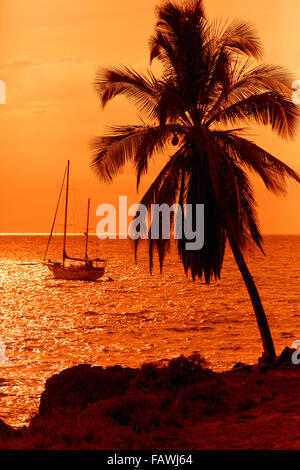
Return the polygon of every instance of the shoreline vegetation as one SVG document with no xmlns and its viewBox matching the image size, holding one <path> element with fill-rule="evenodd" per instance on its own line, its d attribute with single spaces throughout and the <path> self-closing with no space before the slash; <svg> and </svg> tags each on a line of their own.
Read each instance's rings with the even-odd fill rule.
<svg viewBox="0 0 300 470">
<path fill-rule="evenodd" d="M 204 359 L 197 352 L 187 357 L 181 356 L 167 361 L 145 364 L 136 369 L 117 366 L 105 368 L 83 364 L 66 369 L 48 379 L 41 397 L 38 414 L 32 418 L 28 427 L 12 428 L 0 420 L 0 450 L 28 449 L 33 450 L 49 449 L 56 450 L 106 450 L 179 449 L 183 450 L 222 449 L 298 449 L 300 440 L 298 404 L 300 391 L 300 367 L 292 364 L 291 355 L 294 350 L 286 348 L 274 363 L 267 363 L 260 360 L 258 365 L 253 366 L 237 363 L 232 370 L 217 373 L 208 368 Z"/>
</svg>

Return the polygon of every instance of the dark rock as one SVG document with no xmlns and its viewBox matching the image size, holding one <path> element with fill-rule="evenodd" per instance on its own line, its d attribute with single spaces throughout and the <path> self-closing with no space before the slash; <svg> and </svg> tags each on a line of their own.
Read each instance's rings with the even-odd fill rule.
<svg viewBox="0 0 300 470">
<path fill-rule="evenodd" d="M 13 428 L 5 423 L 4 421 L 0 419 L 0 438 L 3 439 L 10 439 L 20 434 L 20 431 L 18 431 Z"/>
<path fill-rule="evenodd" d="M 132 379 L 136 376 L 136 369 L 115 367 L 104 369 L 101 367 L 93 367 L 89 364 L 83 364 L 81 365 L 72 367 L 50 377 L 46 382 L 44 391 L 41 396 L 39 411 L 39 415 L 46 415 L 51 413 L 56 410 L 78 409 L 83 409 L 90 403 L 109 398 L 113 396 L 120 396 L 126 392 Z"/>
<path fill-rule="evenodd" d="M 233 369 L 240 368 L 244 366 L 245 364 L 242 362 L 237 362 L 233 367 Z"/>
<path fill-rule="evenodd" d="M 258 362 L 259 368 L 261 372 L 265 371 L 271 368 L 276 363 L 276 359 L 270 356 L 265 353 L 264 352 L 260 358 L 259 356 Z"/>
<path fill-rule="evenodd" d="M 120 365 L 117 365 L 113 366 L 108 366 L 106 369 L 106 371 L 122 371 L 123 369 L 124 368 Z"/>
<path fill-rule="evenodd" d="M 278 357 L 277 360 L 279 363 L 291 363 L 292 361 L 291 362 L 292 355 L 296 350 L 292 348 L 286 347 L 281 353 Z"/>
<path fill-rule="evenodd" d="M 242 362 L 238 362 L 233 366 L 232 370 L 234 371 L 241 370 L 245 370 L 249 372 L 252 372 L 253 370 L 251 365 L 246 365 Z"/>
</svg>

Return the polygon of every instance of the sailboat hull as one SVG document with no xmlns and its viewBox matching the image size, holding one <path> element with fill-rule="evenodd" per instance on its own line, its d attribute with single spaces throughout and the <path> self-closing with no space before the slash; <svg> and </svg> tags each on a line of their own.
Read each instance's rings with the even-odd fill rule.
<svg viewBox="0 0 300 470">
<path fill-rule="evenodd" d="M 66 190 L 65 205 L 64 224 L 63 253 L 62 262 L 55 262 L 48 259 L 48 262 L 44 263 L 50 270 L 53 274 L 55 279 L 72 280 L 95 281 L 103 276 L 105 269 L 105 260 L 97 258 L 93 260 L 89 259 L 88 254 L 89 217 L 90 209 L 90 199 L 88 199 L 87 218 L 87 222 L 85 235 L 86 239 L 85 248 L 85 255 L 84 259 L 76 258 L 68 256 L 66 252 L 67 227 L 68 217 L 69 184 L 70 170 L 70 161 L 68 160 L 61 188 L 57 205 L 51 230 L 49 237 L 44 260 L 46 260 L 50 241 L 52 237 L 57 215 L 63 189 L 66 180 Z M 80 262 L 80 265 L 68 265 L 71 260 Z M 99 262 L 104 263 L 104 265 L 98 265 Z"/>
<path fill-rule="evenodd" d="M 55 279 L 72 280 L 95 281 L 103 276 L 105 271 L 105 267 L 98 268 L 94 267 L 90 269 L 83 267 L 72 266 L 64 267 L 60 264 L 56 263 L 50 264 L 47 263 L 47 266 L 53 274 Z"/>
</svg>

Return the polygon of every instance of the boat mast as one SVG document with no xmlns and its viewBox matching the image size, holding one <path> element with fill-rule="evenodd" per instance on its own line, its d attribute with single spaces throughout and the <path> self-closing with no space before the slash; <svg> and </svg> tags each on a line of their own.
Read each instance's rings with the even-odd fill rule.
<svg viewBox="0 0 300 470">
<path fill-rule="evenodd" d="M 53 233 L 57 216 L 61 198 L 63 191 L 66 175 L 67 171 L 67 167 L 65 170 L 63 179 L 61 187 L 57 204 L 56 208 L 52 225 L 48 240 L 46 249 L 44 257 L 44 262 L 46 259 L 49 247 Z"/>
<path fill-rule="evenodd" d="M 85 255 L 85 259 L 88 260 L 88 240 L 89 226 L 89 222 L 90 204 L 90 198 L 88 199 L 87 214 L 87 221 L 86 230 L 85 234 L 86 238 Z"/>
<path fill-rule="evenodd" d="M 67 166 L 67 172 L 66 189 L 65 208 L 64 228 L 63 250 L 63 268 L 65 264 L 65 260 L 67 256 L 66 253 L 66 244 L 67 226 L 68 206 L 69 186 L 69 174 L 70 162 L 68 159 Z"/>
</svg>

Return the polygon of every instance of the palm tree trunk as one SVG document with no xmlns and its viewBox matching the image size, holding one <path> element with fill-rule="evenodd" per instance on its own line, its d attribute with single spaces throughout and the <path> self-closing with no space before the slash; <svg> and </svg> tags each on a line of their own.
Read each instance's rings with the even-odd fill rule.
<svg viewBox="0 0 300 470">
<path fill-rule="evenodd" d="M 240 249 L 235 244 L 231 242 L 230 244 L 233 252 L 234 257 L 236 261 L 248 291 L 253 307 L 255 314 L 261 337 L 265 355 L 275 359 L 276 355 L 274 346 L 271 334 L 266 316 L 264 310 L 256 285 L 252 276 L 248 268 L 244 258 Z"/>
</svg>

